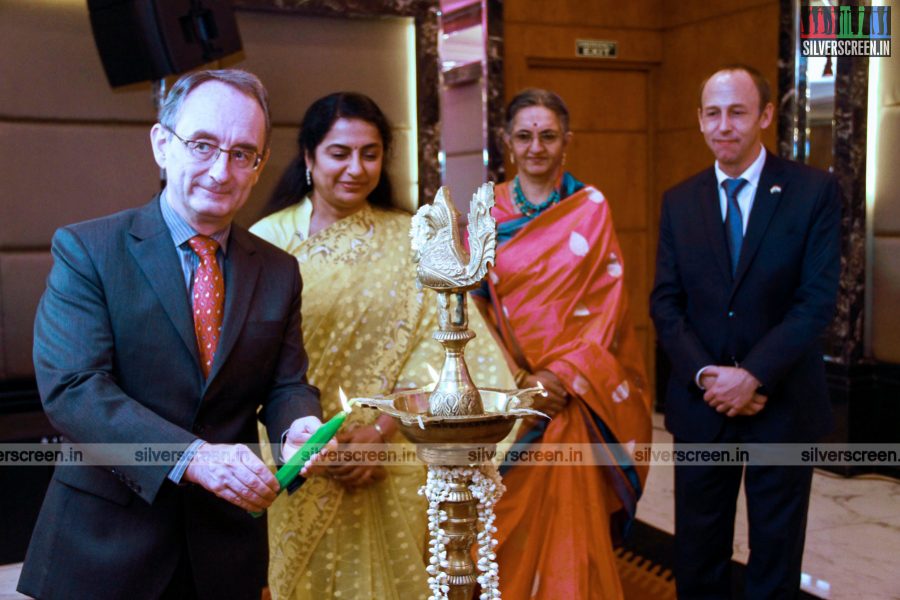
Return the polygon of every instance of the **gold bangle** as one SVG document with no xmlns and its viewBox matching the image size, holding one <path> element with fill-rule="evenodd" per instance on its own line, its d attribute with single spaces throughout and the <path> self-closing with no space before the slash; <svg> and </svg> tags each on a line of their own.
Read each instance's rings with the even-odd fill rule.
<svg viewBox="0 0 900 600">
<path fill-rule="evenodd" d="M 384 431 L 380 425 L 376 420 L 372 425 L 374 429 L 378 432 L 384 442 L 387 439 Z"/>
</svg>

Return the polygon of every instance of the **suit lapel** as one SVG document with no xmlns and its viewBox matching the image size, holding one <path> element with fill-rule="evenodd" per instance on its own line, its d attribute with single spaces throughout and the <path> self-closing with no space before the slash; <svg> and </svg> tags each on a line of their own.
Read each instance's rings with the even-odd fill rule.
<svg viewBox="0 0 900 600">
<path fill-rule="evenodd" d="M 199 370 L 199 359 L 191 309 L 184 281 L 184 277 L 174 243 L 160 212 L 158 195 L 136 215 L 130 231 L 129 250 L 140 268 L 181 338 L 193 356 Z"/>
<path fill-rule="evenodd" d="M 699 186 L 699 192 L 705 237 L 710 245 L 710 254 L 714 259 L 724 278 L 729 282 L 732 278 L 728 255 L 728 249 L 723 222 L 718 188 L 714 170 L 710 168 L 708 172 L 703 178 Z"/>
<path fill-rule="evenodd" d="M 223 365 L 243 329 L 254 294 L 261 267 L 260 261 L 249 235 L 235 224 L 230 231 L 228 254 L 225 267 L 225 280 L 226 286 L 224 314 L 222 333 L 208 381 L 212 381 Z"/>
<path fill-rule="evenodd" d="M 762 239 L 775 212 L 786 184 L 784 180 L 783 168 L 779 160 L 767 152 L 766 162 L 761 174 L 742 247 L 735 278 L 732 295 L 746 273 L 755 255 L 759 249 Z"/>
</svg>

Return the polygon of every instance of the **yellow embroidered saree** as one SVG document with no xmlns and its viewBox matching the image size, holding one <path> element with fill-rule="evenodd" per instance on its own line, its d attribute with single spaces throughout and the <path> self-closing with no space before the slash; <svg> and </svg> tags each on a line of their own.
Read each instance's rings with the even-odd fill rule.
<svg viewBox="0 0 900 600">
<path fill-rule="evenodd" d="M 426 365 L 439 369 L 443 361 L 442 349 L 430 336 L 437 327 L 436 300 L 432 292 L 417 290 L 409 240 L 410 215 L 400 212 L 368 207 L 305 240 L 296 226 L 303 212 L 302 203 L 280 211 L 259 222 L 250 230 L 297 257 L 303 278 L 302 331 L 310 362 L 309 380 L 320 389 L 324 420 L 339 412 L 338 385 L 351 397 L 384 394 L 399 388 L 419 387 L 431 381 Z M 387 466 L 388 477 L 364 489 L 350 494 L 328 477 L 312 477 L 293 495 L 282 494 L 268 511 L 270 550 L 269 584 L 273 599 L 370 598 L 403 600 L 428 597 L 426 566 L 427 537 L 426 502 L 416 491 L 424 484 L 426 471 L 424 465 Z M 471 310 L 470 326 L 478 335 L 465 349 L 473 379 L 481 386 L 513 387 L 513 381 L 502 355 L 477 311 Z M 345 425 L 371 423 L 377 415 L 372 410 L 354 409 Z M 411 447 L 398 433 L 389 442 Z"/>
</svg>

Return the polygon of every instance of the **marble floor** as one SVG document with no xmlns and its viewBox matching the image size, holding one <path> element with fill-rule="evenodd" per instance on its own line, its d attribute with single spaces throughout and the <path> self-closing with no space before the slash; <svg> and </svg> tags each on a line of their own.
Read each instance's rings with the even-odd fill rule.
<svg viewBox="0 0 900 600">
<path fill-rule="evenodd" d="M 862 476 L 849 479 L 817 469 L 814 474 L 803 565 L 802 587 L 805 592 L 823 599 L 900 600 L 900 481 L 876 476 Z M 638 505 L 637 519 L 669 533 L 674 533 L 673 478 L 672 467 L 651 467 L 645 493 Z M 734 560 L 745 564 L 748 554 L 746 510 L 741 493 L 735 526 Z M 671 443 L 671 437 L 663 428 L 661 415 L 654 415 L 654 442 Z"/>
<path fill-rule="evenodd" d="M 23 600 L 27 597 L 16 592 L 15 590 L 18 579 L 21 563 L 13 564 L 0 566 L 0 600 Z"/>
</svg>

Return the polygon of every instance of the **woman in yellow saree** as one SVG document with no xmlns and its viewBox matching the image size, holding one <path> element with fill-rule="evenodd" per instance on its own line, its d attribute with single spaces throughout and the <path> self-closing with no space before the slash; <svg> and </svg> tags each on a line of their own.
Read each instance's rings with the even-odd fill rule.
<svg viewBox="0 0 900 600">
<path fill-rule="evenodd" d="M 430 292 L 417 290 L 409 240 L 410 215 L 391 208 L 390 183 L 382 167 L 391 145 L 391 129 L 381 110 L 366 95 L 338 92 L 315 101 L 304 116 L 299 137 L 300 153 L 281 179 L 268 205 L 270 214 L 250 230 L 297 257 L 303 280 L 302 333 L 310 361 L 308 377 L 320 389 L 324 421 L 339 411 L 338 386 L 351 397 L 385 394 L 400 388 L 419 387 L 431 381 L 426 365 L 439 369 L 444 357 L 440 345 L 430 337 L 437 328 L 436 300 Z M 407 458 L 406 464 L 342 465 L 324 468 L 324 475 L 311 476 L 293 495 L 282 494 L 268 511 L 270 548 L 269 588 L 274 599 L 368 598 L 403 599 L 426 598 L 427 504 L 417 491 L 425 481 L 425 466 Z M 467 357 L 474 380 L 481 386 L 512 387 L 512 378 L 500 350 L 483 321 L 474 314 L 470 325 L 478 336 L 467 347 Z M 391 451 L 413 458 L 416 450 L 399 435 L 391 418 L 365 409 L 352 410 L 338 441 L 359 444 L 389 443 Z"/>
<path fill-rule="evenodd" d="M 650 399 L 640 347 L 628 315 L 623 276 L 627 276 L 606 198 L 597 188 L 581 183 L 561 168 L 570 138 L 567 107 L 555 93 L 534 89 L 516 95 L 507 110 L 507 143 L 518 172 L 515 180 L 496 186 L 493 214 L 498 222 L 498 257 L 477 302 L 493 321 L 516 368 L 519 387 L 543 385 L 549 395 L 535 406 L 553 417 L 551 421 L 533 420 L 522 425 L 514 450 L 536 444 L 589 444 L 599 465 L 505 466 L 501 470 L 507 490 L 496 506 L 501 591 L 507 600 L 568 598 L 574 600 L 622 598 L 622 590 L 615 563 L 612 538 L 634 516 L 647 468 L 632 463 L 628 448 L 651 441 Z"/>
</svg>

